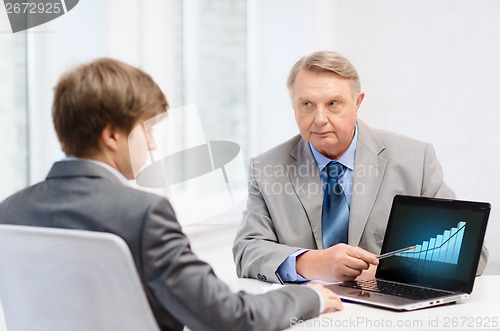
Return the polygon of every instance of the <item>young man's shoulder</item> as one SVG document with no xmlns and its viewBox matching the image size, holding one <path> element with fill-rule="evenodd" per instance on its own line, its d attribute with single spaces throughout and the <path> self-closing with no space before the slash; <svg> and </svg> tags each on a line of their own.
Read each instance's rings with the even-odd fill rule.
<svg viewBox="0 0 500 331">
<path fill-rule="evenodd" d="M 121 192 L 117 194 L 121 194 L 125 196 L 137 203 L 150 204 L 156 204 L 164 202 L 164 200 L 168 202 L 168 199 L 161 195 L 153 192 L 146 191 L 139 187 L 131 186 L 127 185 L 123 185 L 123 187 L 116 187 L 117 192 Z"/>
</svg>

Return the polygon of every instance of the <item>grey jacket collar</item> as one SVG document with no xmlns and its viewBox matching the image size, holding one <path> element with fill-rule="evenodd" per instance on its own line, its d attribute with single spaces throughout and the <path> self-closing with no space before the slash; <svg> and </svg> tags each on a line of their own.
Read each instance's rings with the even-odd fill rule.
<svg viewBox="0 0 500 331">
<path fill-rule="evenodd" d="M 382 157 L 381 154 L 385 148 L 385 146 L 374 130 L 373 130 L 361 121 L 358 120 L 359 135 L 355 159 L 352 194 L 351 199 L 350 219 L 348 241 L 350 245 L 358 246 L 361 237 L 374 205 L 383 179 L 387 163 L 387 160 Z"/>
<path fill-rule="evenodd" d="M 109 171 L 102 167 L 87 160 L 78 160 L 61 161 L 54 163 L 46 178 L 47 179 L 61 178 L 78 177 L 100 178 L 104 178 L 112 181 L 117 183 L 121 183 L 119 179 L 113 174 Z"/>
</svg>

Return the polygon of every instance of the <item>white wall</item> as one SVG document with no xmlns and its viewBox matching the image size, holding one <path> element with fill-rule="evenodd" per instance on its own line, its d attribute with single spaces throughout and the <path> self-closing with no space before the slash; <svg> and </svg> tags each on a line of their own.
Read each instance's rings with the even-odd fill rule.
<svg viewBox="0 0 500 331">
<path fill-rule="evenodd" d="M 374 127 L 395 131 L 433 144 L 444 169 L 445 179 L 461 199 L 487 201 L 493 205 L 485 242 L 491 253 L 487 273 L 500 273 L 500 211 L 500 191 L 496 188 L 500 182 L 500 158 L 496 145 L 500 140 L 500 130 L 496 129 L 500 121 L 500 99 L 495 96 L 500 87 L 500 67 L 497 63 L 500 56 L 500 2 L 481 0 L 477 1 L 455 0 L 422 1 L 372 0 L 315 0 L 311 1 L 291 0 L 275 0 L 270 2 L 254 1 L 253 23 L 255 27 L 254 44 L 255 71 L 253 115 L 254 120 L 253 155 L 260 153 L 297 133 L 285 85 L 289 68 L 302 56 L 316 50 L 335 50 L 347 56 L 357 67 L 366 96 L 359 117 Z"/>
</svg>

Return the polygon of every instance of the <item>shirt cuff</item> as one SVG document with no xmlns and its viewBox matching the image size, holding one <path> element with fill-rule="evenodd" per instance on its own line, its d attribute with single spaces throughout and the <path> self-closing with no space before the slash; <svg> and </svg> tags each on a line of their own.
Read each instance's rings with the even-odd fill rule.
<svg viewBox="0 0 500 331">
<path fill-rule="evenodd" d="M 320 314 L 324 312 L 325 310 L 325 300 L 322 294 L 318 291 L 313 288 L 314 291 L 318 294 L 320 302 L 320 307 L 319 312 Z"/>
<path fill-rule="evenodd" d="M 287 257 L 287 259 L 278 267 L 277 272 L 283 281 L 284 282 L 304 282 L 309 280 L 303 277 L 297 273 L 296 268 L 296 257 L 311 249 L 299 249 Z"/>
</svg>

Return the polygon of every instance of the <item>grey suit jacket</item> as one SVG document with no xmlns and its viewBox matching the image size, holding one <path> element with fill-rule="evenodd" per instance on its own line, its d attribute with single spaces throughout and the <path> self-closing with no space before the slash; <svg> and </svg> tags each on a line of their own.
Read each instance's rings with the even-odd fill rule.
<svg viewBox="0 0 500 331">
<path fill-rule="evenodd" d="M 308 143 L 298 135 L 286 142 L 251 160 L 249 168 L 249 179 L 247 207 L 233 246 L 233 255 L 237 268 L 238 276 L 278 281 L 274 273 L 282 262 L 291 254 L 300 248 L 322 249 L 321 217 L 323 194 L 318 167 Z M 393 133 L 372 129 L 358 119 L 358 139 L 355 157 L 348 235 L 348 244 L 360 247 L 376 254 L 380 252 L 393 199 L 396 194 L 449 198 L 454 198 L 456 194 L 444 183 L 442 170 L 431 145 Z M 483 272 L 488 256 L 487 249 L 483 247 L 478 273 Z"/>
<path fill-rule="evenodd" d="M 168 201 L 162 197 L 137 190 L 124 185 L 112 174 L 101 166 L 82 160 L 55 163 L 45 181 L 30 187 L 4 200 L 0 205 L 0 223 L 79 229 L 114 233 L 123 238 L 130 248 L 141 280 L 157 321 L 162 330 L 181 330 L 184 324 L 193 330 L 276 330 L 290 326 L 290 318 L 306 319 L 319 315 L 319 297 L 313 290 L 305 287 L 290 287 L 260 295 L 252 295 L 244 293 L 232 293 L 225 283 L 217 279 L 210 266 L 200 260 L 192 253 L 189 243 L 180 226 Z"/>
</svg>

